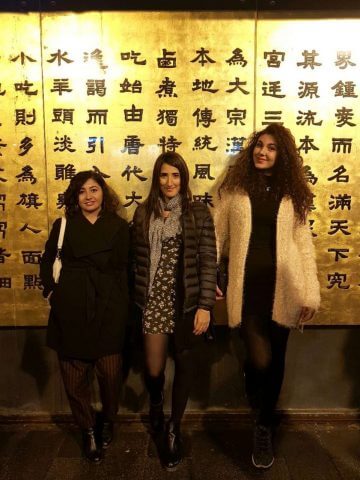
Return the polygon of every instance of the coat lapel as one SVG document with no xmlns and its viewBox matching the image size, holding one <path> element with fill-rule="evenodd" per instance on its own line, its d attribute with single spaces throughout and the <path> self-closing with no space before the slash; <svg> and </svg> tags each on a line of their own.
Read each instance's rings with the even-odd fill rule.
<svg viewBox="0 0 360 480">
<path fill-rule="evenodd" d="M 94 254 L 100 252 L 110 250 L 113 244 L 114 238 L 120 227 L 120 223 L 115 215 L 105 213 L 97 220 L 95 224 L 92 224 L 80 213 L 73 217 L 68 221 L 66 234 L 72 247 L 73 255 L 78 258 Z"/>
</svg>

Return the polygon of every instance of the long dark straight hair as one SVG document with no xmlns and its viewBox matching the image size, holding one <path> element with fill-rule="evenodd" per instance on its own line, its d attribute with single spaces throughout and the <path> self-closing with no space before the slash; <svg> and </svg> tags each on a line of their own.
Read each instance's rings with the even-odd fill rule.
<svg viewBox="0 0 360 480">
<path fill-rule="evenodd" d="M 192 194 L 189 185 L 189 171 L 185 161 L 181 155 L 175 152 L 164 152 L 156 160 L 153 168 L 151 188 L 148 196 L 143 203 L 146 212 L 145 219 L 148 226 L 152 212 L 157 219 L 161 214 L 159 199 L 162 195 L 160 188 L 160 176 L 162 165 L 167 164 L 178 169 L 180 174 L 180 192 L 182 204 L 182 209 L 183 213 L 189 209 L 192 198 Z"/>
</svg>

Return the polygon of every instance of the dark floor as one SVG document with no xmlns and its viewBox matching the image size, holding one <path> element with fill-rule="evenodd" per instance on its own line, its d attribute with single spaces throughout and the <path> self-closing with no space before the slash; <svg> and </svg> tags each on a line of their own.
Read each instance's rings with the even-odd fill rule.
<svg viewBox="0 0 360 480">
<path fill-rule="evenodd" d="M 183 430 L 185 458 L 175 472 L 164 472 L 158 459 L 156 444 L 147 432 L 146 425 L 140 422 L 120 422 L 117 426 L 117 435 L 113 445 L 107 450 L 105 460 L 99 465 L 91 465 L 81 457 L 80 438 L 74 426 L 70 424 L 44 424 L 0 425 L 0 480 L 81 480 L 104 479 L 154 480 L 167 478 L 186 480 L 264 479 L 283 480 L 360 480 L 360 423 L 323 423 L 283 424 L 276 434 L 276 459 L 272 468 L 265 472 L 258 472 L 250 465 L 251 443 L 251 424 L 245 421 L 229 422 L 215 422 L 204 419 L 199 421 L 186 421 Z"/>
</svg>

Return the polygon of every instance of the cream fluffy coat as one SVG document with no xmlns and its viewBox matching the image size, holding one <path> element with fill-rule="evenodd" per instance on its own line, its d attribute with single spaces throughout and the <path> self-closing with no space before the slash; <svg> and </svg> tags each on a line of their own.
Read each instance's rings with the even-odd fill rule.
<svg viewBox="0 0 360 480">
<path fill-rule="evenodd" d="M 318 310 L 320 303 L 320 292 L 315 259 L 315 252 L 309 227 L 299 223 L 296 219 L 292 201 L 289 197 L 284 197 L 280 204 L 277 217 L 276 236 L 276 279 L 272 318 L 275 322 L 288 327 L 297 327 L 301 308 L 306 306 Z M 248 194 L 237 192 L 229 194 L 222 194 L 221 199 L 216 203 L 214 217 L 217 241 L 218 261 L 222 255 L 229 256 L 229 280 L 227 294 L 228 323 L 230 327 L 237 327 L 241 322 L 241 315 L 242 311 L 245 263 L 251 234 L 251 205 Z"/>
</svg>

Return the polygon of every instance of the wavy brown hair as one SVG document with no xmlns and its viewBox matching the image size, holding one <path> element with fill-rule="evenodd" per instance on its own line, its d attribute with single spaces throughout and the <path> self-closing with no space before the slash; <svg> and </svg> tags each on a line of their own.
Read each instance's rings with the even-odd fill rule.
<svg viewBox="0 0 360 480">
<path fill-rule="evenodd" d="M 143 203 L 146 213 L 146 224 L 148 225 L 152 213 L 154 213 L 155 219 L 161 215 L 159 199 L 162 196 L 160 188 L 160 176 L 162 165 L 167 164 L 178 169 L 180 174 L 180 194 L 182 202 L 182 211 L 184 212 L 189 209 L 192 195 L 189 185 L 189 171 L 185 161 L 181 155 L 175 152 L 166 152 L 159 155 L 155 162 L 153 169 L 151 186 L 149 194 Z"/>
<path fill-rule="evenodd" d="M 263 172 L 255 168 L 253 158 L 253 152 L 260 136 L 264 134 L 272 135 L 275 139 L 277 147 L 277 155 L 271 178 L 273 194 L 279 198 L 286 196 L 290 197 L 293 203 L 295 212 L 298 219 L 301 223 L 305 223 L 306 217 L 313 200 L 313 196 L 306 180 L 302 165 L 302 159 L 297 150 L 294 138 L 289 129 L 275 123 L 269 125 L 264 129 L 258 132 L 254 132 L 248 140 L 246 147 L 238 154 L 234 165 L 230 167 L 218 191 L 220 198 L 222 192 L 246 191 L 250 196 L 262 196 L 264 191 L 266 179 Z"/>
<path fill-rule="evenodd" d="M 106 183 L 103 177 L 95 171 L 90 170 L 79 172 L 72 178 L 68 187 L 64 194 L 65 214 L 68 218 L 74 215 L 79 211 L 78 200 L 80 191 L 85 182 L 90 179 L 94 180 L 101 188 L 103 193 L 102 212 L 108 212 L 117 213 L 120 206 L 120 202 L 115 192 Z"/>
</svg>

